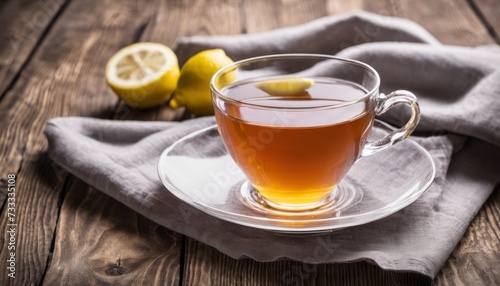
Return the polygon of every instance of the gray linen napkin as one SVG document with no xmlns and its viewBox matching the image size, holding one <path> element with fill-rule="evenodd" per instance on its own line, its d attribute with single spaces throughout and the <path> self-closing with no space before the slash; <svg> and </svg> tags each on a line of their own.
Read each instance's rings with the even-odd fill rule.
<svg viewBox="0 0 500 286">
<path fill-rule="evenodd" d="M 332 54 L 361 60 L 375 67 L 381 75 L 383 93 L 398 89 L 407 89 L 415 92 L 421 103 L 422 117 L 415 140 L 429 151 L 436 165 L 436 177 L 432 185 L 415 203 L 384 219 L 361 226 L 315 236 L 286 235 L 253 229 L 220 220 L 187 205 L 165 190 L 157 177 L 156 164 L 161 152 L 179 138 L 215 122 L 211 116 L 181 122 L 125 122 L 73 117 L 50 119 L 45 130 L 49 143 L 49 153 L 52 159 L 71 173 L 159 224 L 203 242 L 234 258 L 250 257 L 258 261 L 273 261 L 284 257 L 311 263 L 348 262 L 362 260 L 373 262 L 385 269 L 418 272 L 433 278 L 442 266 L 465 231 L 468 225 L 500 180 L 500 53 L 497 47 L 473 48 L 443 46 L 420 26 L 406 20 L 384 17 L 360 12 L 324 18 L 299 26 L 252 35 L 181 38 L 175 47 L 181 61 L 200 50 L 217 47 L 223 48 L 235 60 L 254 55 L 289 52 L 308 52 Z M 391 123 L 400 125 L 408 110 L 396 108 L 383 118 Z"/>
</svg>

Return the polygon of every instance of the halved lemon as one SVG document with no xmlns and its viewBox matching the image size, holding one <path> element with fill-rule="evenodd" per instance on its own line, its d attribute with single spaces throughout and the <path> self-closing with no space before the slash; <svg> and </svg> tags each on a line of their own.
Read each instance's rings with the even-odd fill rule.
<svg viewBox="0 0 500 286">
<path fill-rule="evenodd" d="M 120 50 L 110 58 L 106 66 L 106 70 L 105 74 L 107 83 L 118 96 L 128 105 L 132 107 L 143 108 L 147 108 L 159 105 L 168 100 L 173 91 L 175 90 L 180 73 L 177 58 L 173 51 L 168 47 L 162 44 L 156 43 L 143 42 L 130 45 Z"/>
<path fill-rule="evenodd" d="M 310 78 L 282 78 L 278 79 L 274 79 L 260 82 L 255 85 L 260 89 L 269 94 L 275 96 L 291 96 L 300 94 L 312 86 L 316 82 Z"/>
</svg>

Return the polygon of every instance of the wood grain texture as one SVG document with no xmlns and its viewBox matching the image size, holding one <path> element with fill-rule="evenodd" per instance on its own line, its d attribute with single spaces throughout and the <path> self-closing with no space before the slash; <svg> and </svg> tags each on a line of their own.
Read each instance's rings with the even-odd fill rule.
<svg viewBox="0 0 500 286">
<path fill-rule="evenodd" d="M 157 42 L 173 47 L 177 39 L 184 36 L 219 34 L 231 35 L 241 33 L 240 24 L 240 20 L 239 0 L 213 0 L 209 1 L 197 0 L 157 0 L 155 7 L 155 13 L 151 18 L 144 30 L 139 40 Z M 193 117 L 183 107 L 177 110 L 173 110 L 169 108 L 167 103 L 159 107 L 145 110 L 132 109 L 121 103 L 118 106 L 116 119 L 125 120 L 162 120 L 169 121 L 185 119 Z"/>
<path fill-rule="evenodd" d="M 431 281 L 420 274 L 385 271 L 374 265 L 364 262 L 345 264 L 313 265 L 284 260 L 271 263 L 260 263 L 250 260 L 234 260 L 203 244 L 188 238 L 186 246 L 184 273 L 183 281 L 189 285 L 340 285 L 429 285 Z M 381 14 L 410 18 L 428 29 L 442 42 L 448 44 L 473 45 L 493 42 L 492 40 L 474 13 L 466 3 L 453 3 L 449 1 L 426 1 L 422 3 L 415 1 L 367 1 L 360 1 L 303 1 L 300 8 L 295 1 L 243 1 L 245 31 L 249 33 L 262 31 L 301 23 L 324 15 L 325 10 L 330 14 L 362 9 Z M 470 275 L 463 271 L 465 280 L 458 279 L 448 271 L 452 269 L 470 269 L 467 265 L 457 263 L 451 259 L 434 283 L 438 285 L 456 285 L 462 282 L 471 286 L 478 276 Z M 490 268 L 497 264 L 499 260 L 496 254 L 487 254 L 490 249 L 479 242 L 477 261 L 483 256 L 489 256 Z M 480 233 L 484 227 L 490 232 L 498 221 L 488 222 L 476 231 Z M 492 213 L 489 217 L 498 217 L 499 208 L 486 206 Z M 484 274 L 482 282 L 495 276 Z M 458 257 L 462 257 L 462 252 L 459 248 L 455 252 Z M 444 8 L 445 13 L 441 15 Z"/>
<path fill-rule="evenodd" d="M 52 164 L 44 153 L 36 153 L 24 154 L 23 166 L 20 172 L 16 172 L 15 209 L 15 233 L 15 250 L 11 250 L 7 246 L 10 239 L 2 235 L 0 241 L 0 261 L 6 261 L 11 252 L 15 252 L 16 264 L 15 279 L 9 278 L 7 268 L 1 262 L 0 273 L 0 285 L 35 285 L 40 283 L 45 271 L 47 261 L 49 256 L 55 228 L 57 223 L 58 203 L 63 183 L 61 170 Z M 4 234 L 9 229 L 6 215 L 9 208 L 5 207 L 2 211 L 0 218 L 0 228 Z"/>
<path fill-rule="evenodd" d="M 155 9 L 156 13 L 142 35 L 141 40 L 160 42 L 172 47 L 177 39 L 184 36 L 222 34 L 238 34 L 241 32 L 240 27 L 240 12 L 238 0 L 211 0 L 207 1 L 197 0 L 158 0 Z"/>
<path fill-rule="evenodd" d="M 104 65 L 107 59 L 121 47 L 136 41 L 154 41 L 172 45 L 179 36 L 257 32 L 301 23 L 329 14 L 361 9 L 384 14 L 409 18 L 421 24 L 444 43 L 466 45 L 486 44 L 494 42 L 483 24 L 485 19 L 498 36 L 498 27 L 495 23 L 500 12 L 497 4 L 484 0 L 397 1 L 393 0 L 313 1 L 285 0 L 275 1 L 253 0 L 125 0 L 121 1 L 71 0 L 67 5 L 60 0 L 8 0 L 0 3 L 0 26 L 8 31 L 0 36 L 0 94 L 4 95 L 0 102 L 0 202 L 4 205 L 7 174 L 16 174 L 17 252 L 17 279 L 7 279 L 5 267 L 0 267 L 0 285 L 77 285 L 100 284 L 138 285 L 426 285 L 431 282 L 417 274 L 383 271 L 376 266 L 363 262 L 333 265 L 312 265 L 284 260 L 271 263 L 259 263 L 252 260 L 234 260 L 201 243 L 166 230 L 69 175 L 51 162 L 45 153 L 47 147 L 42 131 L 48 118 L 59 116 L 88 116 L 102 118 L 145 120 L 178 120 L 191 116 L 182 110 L 174 112 L 165 106 L 147 110 L 130 109 L 117 100 L 104 82 Z M 434 281 L 433 285 L 500 285 L 500 274 L 497 266 L 500 260 L 500 188 L 495 192 L 474 220 L 456 249 Z M 58 2 L 48 23 L 40 16 L 41 29 L 26 30 L 40 4 Z M 4 49 L 13 43 L 2 39 L 12 31 L 20 31 L 29 35 L 16 55 Z M 6 237 L 0 236 L 0 260 L 5 261 L 7 256 Z M 6 230 L 6 208 L 1 207 L 0 228 Z M 478 4 L 479 10 L 471 9 L 470 3 Z M 477 11 L 484 17 L 481 22 Z"/>
<path fill-rule="evenodd" d="M 2 33 L 0 33 L 0 99 L 2 98 L 6 90 L 15 79 L 25 63 L 36 48 L 40 39 L 43 38 L 44 34 L 53 21 L 57 14 L 65 4 L 66 0 L 46 0 L 42 1 L 20 0 L 5 0 L 0 3 L 0 27 L 2 27 Z"/>
<path fill-rule="evenodd" d="M 416 273 L 406 273 L 391 271 L 387 271 L 381 270 L 378 266 L 365 262 L 354 262 L 356 263 L 340 264 L 334 264 L 318 266 L 320 276 L 318 274 L 317 285 L 391 285 L 395 286 L 402 285 L 429 285 L 431 282 L 430 278 Z"/>
<path fill-rule="evenodd" d="M 269 263 L 260 263 L 249 259 L 235 260 L 204 244 L 192 239 L 187 238 L 186 248 L 184 260 L 184 267 L 183 284 L 190 285 L 314 285 L 318 273 L 316 267 L 298 262 L 285 260 Z M 300 24 L 325 15 L 325 4 L 324 0 L 306 1 L 269 1 L 260 0 L 256 1 L 243 1 L 242 6 L 243 19 L 242 24 L 245 32 L 252 33 L 287 26 Z"/>
<path fill-rule="evenodd" d="M 125 206 L 78 180 L 71 179 L 71 183 L 67 190 L 62 206 L 55 241 L 54 254 L 44 280 L 44 285 L 77 285 L 100 284 L 127 285 L 177 285 L 179 281 L 182 236 L 164 228 L 139 215 Z M 134 1 L 120 2 L 124 10 L 113 9 L 115 4 L 111 0 L 103 10 L 99 25 L 106 26 L 111 21 L 116 21 L 109 33 L 118 33 L 120 37 L 111 37 L 104 35 L 108 45 L 115 47 L 97 60 L 96 66 L 103 67 L 109 57 L 121 47 L 140 40 L 144 31 L 155 17 L 155 7 L 160 3 L 151 1 Z M 110 94 L 113 104 L 99 107 L 109 118 L 124 119 L 131 116 L 130 109 L 116 103 L 118 98 L 112 94 L 107 86 L 103 86 L 104 91 Z M 104 78 L 102 73 L 95 73 L 86 81 L 103 82 Z M 92 15 L 92 7 L 101 6 L 100 1 L 89 4 L 88 16 Z M 126 19 L 135 17 L 136 21 L 126 23 Z M 128 33 L 118 32 L 114 29 L 127 29 Z M 75 32 L 84 27 L 77 26 L 73 28 Z M 90 33 L 94 29 L 88 29 Z"/>
<path fill-rule="evenodd" d="M 260 263 L 250 259 L 235 260 L 221 253 L 217 250 L 211 247 L 192 239 L 187 238 L 185 250 L 184 278 L 183 285 L 315 285 L 315 281 L 317 272 L 312 268 L 304 269 L 303 263 L 286 260 L 268 263 Z"/>
<path fill-rule="evenodd" d="M 243 28 L 246 33 L 254 33 L 273 29 L 301 24 L 327 15 L 327 12 L 325 8 L 325 0 L 304 1 L 298 0 L 279 0 L 275 1 L 257 0 L 252 1 L 243 1 L 242 10 L 244 14 Z"/>
<path fill-rule="evenodd" d="M 87 1 L 72 1 L 53 25 L 10 90 L 6 94 L 0 103 L 0 116 L 5 119 L 0 126 L 0 177 L 5 178 L 10 173 L 17 174 L 18 194 L 16 205 L 18 214 L 17 250 L 17 279 L 7 280 L 6 267 L 0 267 L 0 284 L 14 283 L 18 285 L 40 284 L 49 258 L 58 212 L 62 188 L 66 175 L 45 157 L 46 140 L 42 132 L 48 119 L 57 116 L 76 116 L 111 117 L 112 109 L 116 102 L 116 97 L 108 90 L 104 80 L 104 63 L 118 48 L 133 40 L 135 32 L 129 27 L 139 27 L 146 19 L 147 15 L 140 14 L 125 5 L 128 1 L 121 1 L 122 5 L 114 5 L 112 1 L 96 1 L 94 5 Z M 3 238 L 0 259 L 5 262 L 8 252 Z M 1 228 L 5 229 L 5 208 L 0 215 Z M 112 7 L 112 9 L 95 9 L 95 7 Z"/>
<path fill-rule="evenodd" d="M 361 0 L 350 1 L 328 0 L 328 12 L 331 14 L 356 10 L 364 10 L 384 15 L 400 17 L 415 21 L 424 27 L 433 35 L 444 44 L 468 46 L 473 46 L 494 43 L 487 30 L 465 0 L 424 0 L 420 1 L 406 0 L 399 1 L 393 0 L 381 0 L 377 1 Z"/>
<path fill-rule="evenodd" d="M 370 1 L 358 0 L 356 1 L 329 1 L 329 12 L 344 12 L 352 10 L 361 9 L 381 14 L 407 18 L 420 24 L 444 44 L 471 46 L 494 43 L 493 39 L 489 34 L 486 27 L 481 22 L 480 15 L 475 14 L 466 1 L 450 1 L 446 0 L 436 1 Z M 500 261 L 497 246 L 500 242 L 498 232 L 498 218 L 500 211 L 498 205 L 500 201 L 497 190 L 497 195 L 492 197 L 479 213 L 468 229 L 459 245 L 454 251 L 441 271 L 433 282 L 434 285 L 497 285 L 500 278 L 497 265 Z M 491 15 L 500 15 L 500 8 L 496 5 L 485 5 L 482 9 L 488 9 Z M 478 236 L 487 236 L 479 239 Z"/>
<path fill-rule="evenodd" d="M 75 179 L 71 179 L 68 193 L 63 203 L 57 230 L 54 255 L 44 280 L 44 285 L 98 285 L 102 284 L 117 285 L 178 285 L 179 281 L 180 261 L 182 237 L 152 222 L 106 195 Z"/>
<path fill-rule="evenodd" d="M 61 210 L 56 237 L 54 256 L 44 281 L 45 285 L 62 284 L 76 285 L 87 284 L 149 285 L 174 285 L 179 283 L 181 249 L 183 241 L 181 235 L 171 232 L 165 228 L 138 215 L 133 211 L 95 190 L 88 188 L 82 181 L 76 181 L 67 191 Z M 147 22 L 142 23 L 134 40 L 159 42 L 171 46 L 177 38 L 185 34 L 221 33 L 238 31 L 224 30 L 223 22 L 209 21 L 223 17 L 234 21 L 239 16 L 236 1 L 219 1 L 223 8 L 218 10 L 213 5 L 207 6 L 201 1 L 155 1 L 153 6 L 132 7 L 141 13 L 150 13 Z M 127 107 L 123 102 L 118 102 L 113 118 L 117 120 L 177 120 L 186 116 L 183 110 L 173 112 L 166 105 L 145 110 L 139 110 Z M 68 236 L 68 233 L 82 233 L 83 228 L 89 236 Z M 89 224 L 88 217 L 92 217 L 98 222 Z M 99 202 L 94 204 L 90 210 L 90 202 Z M 201 20 L 192 22 L 193 17 Z M 118 264 L 117 257 L 121 257 Z M 84 191 L 86 196 L 82 198 Z"/>
<path fill-rule="evenodd" d="M 500 285 L 500 270 L 499 266 L 500 258 L 500 185 L 497 188 L 474 219 L 456 248 L 451 255 L 433 283 L 435 285 Z"/>
<path fill-rule="evenodd" d="M 468 0 L 472 8 L 475 9 L 478 15 L 481 19 L 485 25 L 489 32 L 492 37 L 496 40 L 497 44 L 500 44 L 500 16 L 499 18 L 500 10 L 500 1 L 496 0 Z"/>
<path fill-rule="evenodd" d="M 260 263 L 250 259 L 235 260 L 206 245 L 189 238 L 187 238 L 185 254 L 185 265 L 184 276 L 186 285 L 430 285 L 430 278 L 414 273 L 401 273 L 390 271 L 383 271 L 378 267 L 365 262 L 360 262 L 344 264 L 333 264 L 319 265 L 303 263 L 286 259 L 267 263 Z"/>
<path fill-rule="evenodd" d="M 0 102 L 17 77 L 24 66 L 29 59 L 33 52 L 37 47 L 39 42 L 65 4 L 65 0 L 54 0 L 40 1 L 36 2 L 31 0 L 8 0 L 0 2 L 0 27 L 2 27 L 2 33 L 0 33 Z M 6 181 L 5 172 L 0 171 L 0 201 L 2 205 L 5 200 L 7 187 Z M 0 125 L 8 123 L 5 117 L 3 118 Z M 12 167 L 9 171 L 15 171 Z"/>
</svg>

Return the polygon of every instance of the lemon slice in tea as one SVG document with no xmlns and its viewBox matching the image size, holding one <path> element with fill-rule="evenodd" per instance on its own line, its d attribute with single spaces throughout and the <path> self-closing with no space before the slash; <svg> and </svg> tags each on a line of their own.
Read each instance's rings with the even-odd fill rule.
<svg viewBox="0 0 500 286">
<path fill-rule="evenodd" d="M 260 82 L 255 85 L 260 89 L 269 94 L 275 96 L 290 96 L 299 95 L 309 88 L 315 83 L 313 79 L 309 78 L 284 78 L 280 79 L 274 79 Z"/>
<path fill-rule="evenodd" d="M 176 87 L 180 72 L 176 55 L 170 48 L 162 44 L 156 43 L 142 42 L 127 46 L 119 51 L 110 58 L 106 66 L 106 70 L 105 74 L 107 83 L 118 96 L 128 105 L 132 107 L 143 108 L 147 108 L 159 105 L 168 100 L 171 94 Z"/>
</svg>

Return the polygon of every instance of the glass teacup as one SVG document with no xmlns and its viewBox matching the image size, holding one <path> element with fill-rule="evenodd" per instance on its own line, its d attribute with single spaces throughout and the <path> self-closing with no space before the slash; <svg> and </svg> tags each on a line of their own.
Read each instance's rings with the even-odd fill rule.
<svg viewBox="0 0 500 286">
<path fill-rule="evenodd" d="M 386 95 L 379 93 L 380 78 L 375 69 L 362 62 L 325 55 L 305 54 L 283 54 L 258 57 L 239 61 L 218 71 L 212 79 L 211 88 L 218 130 L 229 153 L 244 173 L 255 190 L 259 200 L 271 208 L 288 211 L 302 211 L 320 208 L 334 199 L 336 187 L 358 159 L 382 150 L 408 137 L 418 124 L 420 113 L 416 97 L 408 91 L 399 90 Z M 411 108 L 412 114 L 407 124 L 375 142 L 367 142 L 375 116 L 383 113 L 397 103 L 407 103 Z"/>
</svg>

